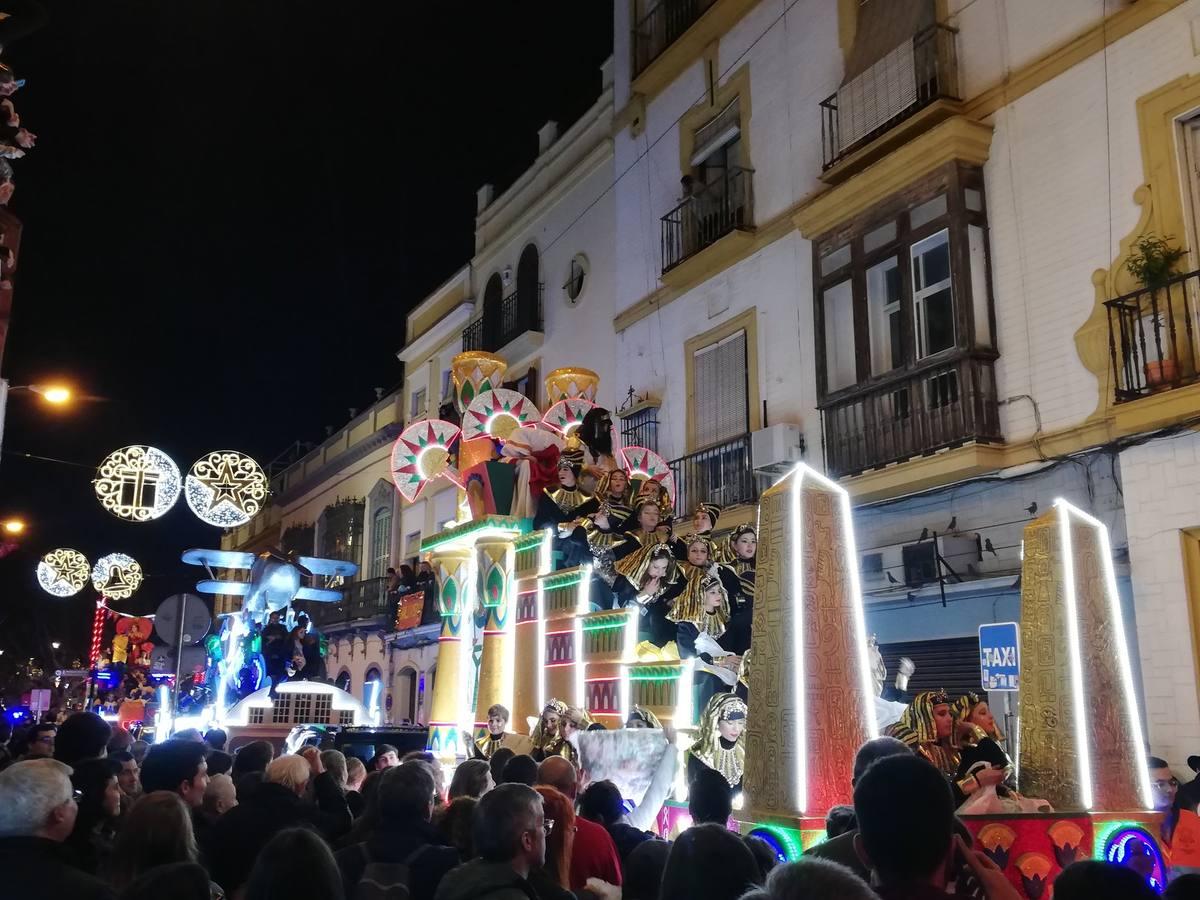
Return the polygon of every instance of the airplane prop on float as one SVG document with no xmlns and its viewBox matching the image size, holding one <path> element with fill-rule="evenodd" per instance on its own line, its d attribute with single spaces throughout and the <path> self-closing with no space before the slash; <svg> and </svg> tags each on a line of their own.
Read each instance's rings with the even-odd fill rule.
<svg viewBox="0 0 1200 900">
<path fill-rule="evenodd" d="M 232 551 L 192 549 L 184 552 L 181 559 L 186 563 L 205 567 L 210 577 L 197 583 L 196 589 L 202 593 L 244 596 L 242 609 L 256 622 L 263 621 L 270 612 L 287 607 L 295 600 L 306 600 L 318 602 L 339 602 L 343 595 L 339 590 L 304 586 L 303 578 L 321 575 L 337 578 L 350 578 L 358 572 L 358 564 L 344 561 L 286 554 L 278 550 L 268 550 L 256 554 Z M 218 580 L 213 574 L 213 568 L 249 570 L 249 579 L 245 581 Z"/>
</svg>

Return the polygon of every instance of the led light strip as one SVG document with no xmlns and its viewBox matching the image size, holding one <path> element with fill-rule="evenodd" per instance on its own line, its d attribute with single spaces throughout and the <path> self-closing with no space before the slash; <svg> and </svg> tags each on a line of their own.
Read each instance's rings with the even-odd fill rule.
<svg viewBox="0 0 1200 900">
<path fill-rule="evenodd" d="M 1107 527 L 1101 521 L 1061 498 L 1056 498 L 1053 504 L 1060 509 L 1059 523 L 1069 618 L 1069 647 L 1073 670 L 1072 676 L 1073 698 L 1078 709 L 1076 725 L 1079 729 L 1080 775 L 1085 808 L 1091 809 L 1093 803 L 1090 754 L 1087 742 L 1082 663 L 1069 517 L 1075 516 L 1098 531 L 1104 578 L 1113 626 L 1116 632 L 1118 664 L 1127 706 L 1131 736 L 1135 745 L 1135 768 L 1144 809 L 1153 809 L 1153 798 L 1143 744 L 1140 715 L 1133 679 Z"/>
</svg>

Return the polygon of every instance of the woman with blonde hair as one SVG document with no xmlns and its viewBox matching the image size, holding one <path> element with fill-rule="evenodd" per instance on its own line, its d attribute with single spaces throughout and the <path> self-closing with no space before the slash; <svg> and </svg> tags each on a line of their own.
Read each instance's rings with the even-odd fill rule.
<svg viewBox="0 0 1200 900">
<path fill-rule="evenodd" d="M 113 848 L 108 867 L 108 880 L 119 892 L 152 868 L 177 863 L 196 863 L 199 855 L 194 833 L 190 811 L 178 794 L 166 791 L 156 791 L 144 796 L 136 802 L 127 815 Z M 214 897 L 222 895 L 220 889 L 214 886 L 212 892 Z"/>
<path fill-rule="evenodd" d="M 552 787 L 540 785 L 534 788 L 542 796 L 546 835 L 545 863 L 542 869 L 530 871 L 529 880 L 539 900 L 573 900 L 574 896 L 569 889 L 570 881 L 570 864 L 576 829 L 573 804 L 564 794 Z"/>
</svg>

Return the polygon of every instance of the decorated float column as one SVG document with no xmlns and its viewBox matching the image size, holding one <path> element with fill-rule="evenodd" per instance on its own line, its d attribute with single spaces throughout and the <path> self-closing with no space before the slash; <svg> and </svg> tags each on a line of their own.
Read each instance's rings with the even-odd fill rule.
<svg viewBox="0 0 1200 900">
<path fill-rule="evenodd" d="M 527 720 L 539 715 L 545 700 L 541 690 L 543 672 L 541 660 L 544 637 L 544 624 L 540 616 L 539 597 L 540 577 L 553 571 L 552 532 L 546 529 L 517 538 L 516 545 L 516 584 L 514 638 L 515 658 L 512 713 L 517 729 L 523 729 Z"/>
<path fill-rule="evenodd" d="M 469 707 L 472 688 L 473 668 L 472 623 L 471 612 L 474 608 L 475 553 L 469 546 L 433 551 L 430 561 L 438 580 L 438 605 L 442 620 L 437 667 L 429 725 L 428 749 L 449 763 L 466 750 L 461 745 L 460 735 L 465 731 L 470 734 L 474 724 L 473 710 Z"/>
<path fill-rule="evenodd" d="M 849 802 L 854 754 L 860 745 L 877 734 L 871 678 L 849 498 L 844 489 L 802 464 L 760 497 L 756 595 L 753 620 L 744 787 L 749 807 L 740 818 L 757 823 L 782 823 L 824 835 L 824 815 L 832 806 Z"/>
<path fill-rule="evenodd" d="M 499 703 L 509 710 L 513 709 L 514 677 L 514 623 L 516 610 L 514 577 L 515 549 L 512 539 L 480 539 L 477 543 L 480 598 L 487 618 L 484 624 L 476 703 L 474 738 L 479 739 L 487 735 L 487 712 L 490 706 Z"/>
<path fill-rule="evenodd" d="M 1045 797 L 1056 809 L 1130 811 L 1154 808 L 1142 741 L 1142 732 L 1107 531 L 1102 523 L 1061 499 L 1053 508 L 1025 528 L 1022 573 L 1020 732 L 1019 737 L 1020 790 L 1027 796 Z"/>
</svg>

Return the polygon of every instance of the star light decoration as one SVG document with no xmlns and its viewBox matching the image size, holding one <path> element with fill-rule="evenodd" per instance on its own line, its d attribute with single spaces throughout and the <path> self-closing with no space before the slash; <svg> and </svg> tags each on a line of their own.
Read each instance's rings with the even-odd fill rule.
<svg viewBox="0 0 1200 900">
<path fill-rule="evenodd" d="M 136 522 L 146 522 L 160 517 L 174 505 L 180 495 L 181 477 L 177 465 L 166 453 L 154 447 L 142 445 L 131 445 L 112 452 L 101 462 L 93 483 L 96 494 L 102 506 L 118 518 Z"/>
<path fill-rule="evenodd" d="M 91 570 L 91 564 L 81 552 L 68 548 L 61 548 L 48 552 L 37 564 L 37 578 L 42 589 L 53 596 L 60 597 L 68 597 L 76 594 L 85 587 L 88 582 Z"/>
<path fill-rule="evenodd" d="M 185 481 L 184 493 L 188 504 L 195 515 L 208 524 L 220 527 L 236 527 L 246 523 L 261 510 L 268 492 L 269 480 L 262 468 L 253 458 L 236 451 L 212 451 L 194 463 Z"/>
<path fill-rule="evenodd" d="M 143 573 L 140 564 L 129 555 L 117 552 L 109 554 L 100 558 L 92 569 L 91 576 L 93 587 L 104 597 L 114 600 L 127 599 L 137 590 L 143 579 Z"/>
<path fill-rule="evenodd" d="M 416 499 L 430 480 L 439 477 L 446 477 L 462 486 L 458 471 L 451 465 L 450 450 L 461 435 L 459 427 L 443 420 L 431 419 L 413 423 L 403 431 L 393 446 L 391 462 L 394 483 L 403 497 L 410 503 Z"/>
<path fill-rule="evenodd" d="M 564 436 L 569 435 L 582 424 L 583 419 L 589 410 L 597 405 L 581 396 L 562 400 L 554 404 L 545 414 L 542 419 L 543 424 Z"/>
<path fill-rule="evenodd" d="M 672 504 L 674 504 L 676 491 L 673 473 L 668 464 L 660 455 L 645 447 L 630 446 L 620 450 L 626 462 L 625 468 L 631 479 L 656 480 L 663 485 Z"/>
<path fill-rule="evenodd" d="M 540 412 L 528 398 L 514 390 L 501 388 L 480 393 L 469 404 L 463 417 L 463 436 L 466 441 L 486 436 L 504 441 L 516 428 L 535 426 L 540 419 Z"/>
</svg>

